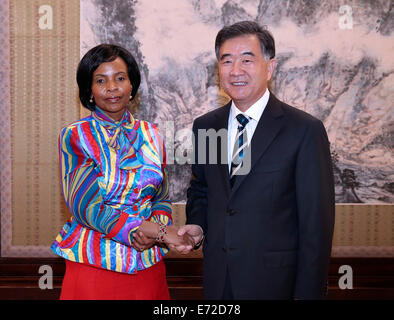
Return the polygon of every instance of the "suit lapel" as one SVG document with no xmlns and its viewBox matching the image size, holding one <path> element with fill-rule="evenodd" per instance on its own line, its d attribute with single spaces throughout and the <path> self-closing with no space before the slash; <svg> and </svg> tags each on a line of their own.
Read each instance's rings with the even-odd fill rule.
<svg viewBox="0 0 394 320">
<path fill-rule="evenodd" d="M 252 170 L 253 168 L 282 128 L 283 124 L 283 112 L 280 106 L 280 102 L 270 91 L 270 97 L 266 107 L 259 121 L 253 136 L 248 152 L 251 152 L 251 165 L 250 169 Z M 233 195 L 248 175 L 247 174 L 237 176 L 231 192 Z"/>
<path fill-rule="evenodd" d="M 227 150 L 228 136 L 227 138 L 228 130 L 227 132 L 228 126 L 228 122 L 229 114 L 231 106 L 231 101 L 226 105 L 220 108 L 220 112 L 216 113 L 216 123 L 215 121 L 216 126 L 215 130 L 218 131 L 222 129 L 225 129 L 227 133 L 226 136 L 225 141 L 218 143 L 217 148 L 218 162 L 218 166 L 222 176 L 222 180 L 228 197 L 231 191 L 229 171 L 227 156 Z M 226 159 L 221 159 L 222 154 L 226 154 Z M 225 152 L 222 153 L 222 147 L 226 148 Z"/>
</svg>

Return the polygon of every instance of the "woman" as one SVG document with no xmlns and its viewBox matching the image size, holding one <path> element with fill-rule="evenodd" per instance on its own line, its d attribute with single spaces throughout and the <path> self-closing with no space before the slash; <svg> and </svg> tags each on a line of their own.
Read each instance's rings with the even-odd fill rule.
<svg viewBox="0 0 394 320">
<path fill-rule="evenodd" d="M 171 203 L 168 198 L 168 186 L 164 143 L 156 128 L 148 122 L 135 119 L 127 109 L 129 102 L 136 95 L 140 82 L 140 73 L 134 57 L 125 49 L 114 45 L 102 44 L 90 50 L 81 60 L 77 72 L 80 102 L 93 113 L 89 116 L 62 129 L 59 140 L 60 162 L 63 194 L 72 216 L 63 227 L 51 248 L 57 254 L 66 259 L 66 269 L 60 299 L 169 299 L 163 257 L 168 250 L 165 244 L 194 246 L 193 239 L 178 236 L 176 227 L 171 225 Z"/>
</svg>

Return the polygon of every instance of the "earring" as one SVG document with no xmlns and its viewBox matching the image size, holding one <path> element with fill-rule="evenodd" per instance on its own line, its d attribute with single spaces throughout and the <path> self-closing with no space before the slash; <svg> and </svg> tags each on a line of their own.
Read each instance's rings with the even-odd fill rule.
<svg viewBox="0 0 394 320">
<path fill-rule="evenodd" d="M 131 101 L 133 97 L 131 94 L 129 100 Z"/>
<path fill-rule="evenodd" d="M 92 96 L 89 101 L 91 103 L 93 103 L 93 96 Z"/>
</svg>

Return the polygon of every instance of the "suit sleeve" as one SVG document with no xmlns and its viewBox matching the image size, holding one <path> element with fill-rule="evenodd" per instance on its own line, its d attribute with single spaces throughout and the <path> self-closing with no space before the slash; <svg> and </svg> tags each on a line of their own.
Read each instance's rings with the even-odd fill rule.
<svg viewBox="0 0 394 320">
<path fill-rule="evenodd" d="M 85 227 L 97 231 L 114 240 L 124 244 L 130 246 L 133 239 L 132 234 L 136 231 L 143 221 L 138 215 L 133 215 L 128 213 L 123 210 L 117 209 L 106 204 L 101 193 L 98 180 L 98 173 L 93 162 L 88 156 L 84 150 L 80 137 L 83 137 L 83 133 L 78 131 L 78 127 L 64 128 L 59 138 L 60 164 L 63 196 L 70 211 L 76 221 Z"/>
<path fill-rule="evenodd" d="M 297 273 L 294 297 L 301 299 L 322 299 L 326 293 L 326 289 L 334 226 L 335 208 L 335 199 L 333 175 L 329 144 L 328 138 L 324 127 L 321 121 L 316 120 L 311 122 L 307 129 L 297 156 L 296 171 L 296 190 L 299 233 L 299 241 L 297 265 Z"/>
<path fill-rule="evenodd" d="M 206 184 L 204 165 L 198 163 L 198 153 L 205 150 L 198 150 L 198 135 L 197 133 L 199 128 L 196 120 L 193 124 L 193 132 L 194 138 L 193 142 L 194 158 L 194 163 L 192 164 L 191 177 L 189 188 L 187 190 L 186 217 L 186 224 L 197 224 L 202 228 L 204 233 L 208 232 L 207 231 L 207 225 L 206 221 L 207 211 L 207 182 Z"/>
</svg>

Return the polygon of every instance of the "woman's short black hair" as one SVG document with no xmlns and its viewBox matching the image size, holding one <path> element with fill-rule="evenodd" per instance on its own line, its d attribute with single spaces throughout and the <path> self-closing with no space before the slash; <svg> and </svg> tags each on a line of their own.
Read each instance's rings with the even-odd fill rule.
<svg viewBox="0 0 394 320">
<path fill-rule="evenodd" d="M 92 111 L 95 111 L 95 102 L 91 103 L 90 100 L 92 92 L 91 88 L 92 88 L 93 73 L 102 63 L 114 61 L 118 57 L 123 59 L 127 66 L 128 74 L 132 87 L 131 95 L 134 98 L 138 90 L 141 80 L 141 75 L 137 64 L 132 54 L 127 50 L 119 46 L 110 44 L 100 44 L 87 52 L 81 60 L 78 66 L 76 77 L 79 89 L 79 97 L 83 106 Z"/>
<path fill-rule="evenodd" d="M 220 59 L 219 55 L 219 51 L 221 47 L 225 41 L 236 37 L 253 34 L 257 36 L 259 40 L 261 48 L 262 53 L 266 60 L 271 59 L 275 57 L 275 43 L 274 39 L 272 35 L 266 28 L 267 27 L 262 27 L 257 23 L 253 21 L 241 21 L 229 26 L 223 27 L 218 33 L 215 42 L 215 50 L 216 56 L 218 60 Z"/>
</svg>

